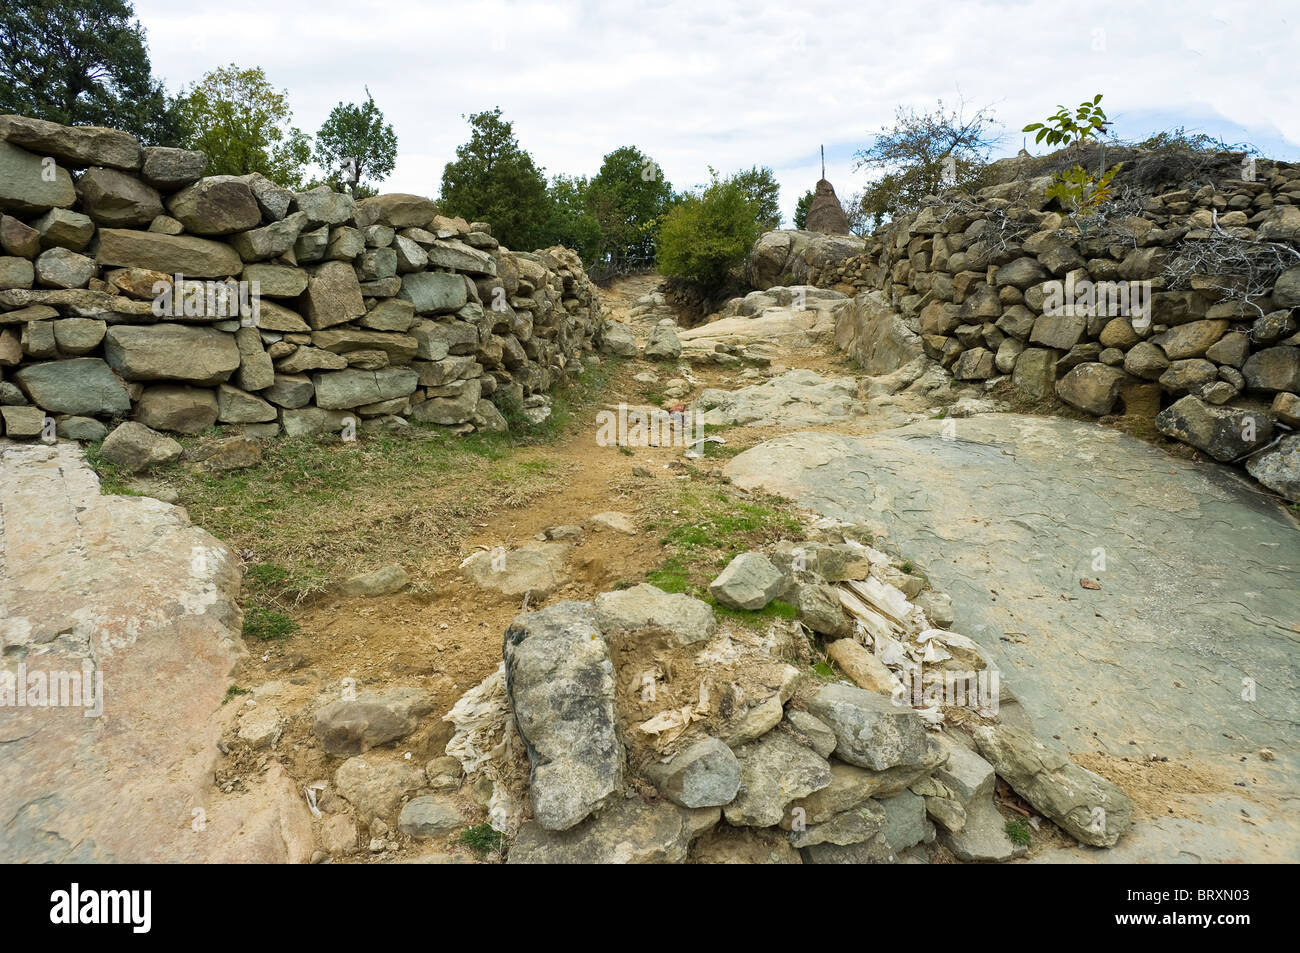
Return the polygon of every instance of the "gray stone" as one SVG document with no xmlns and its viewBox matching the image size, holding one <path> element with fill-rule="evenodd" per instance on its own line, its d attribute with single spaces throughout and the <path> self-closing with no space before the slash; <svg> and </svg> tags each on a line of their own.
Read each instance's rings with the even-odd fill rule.
<svg viewBox="0 0 1300 953">
<path fill-rule="evenodd" d="M 261 210 L 249 187 L 241 177 L 226 175 L 218 175 L 202 178 L 169 197 L 166 204 L 168 213 L 182 223 L 187 231 L 201 235 L 228 235 L 257 227 L 261 221 Z"/>
<path fill-rule="evenodd" d="M 218 420 L 224 423 L 249 424 L 273 421 L 278 417 L 275 407 L 258 397 L 236 387 L 223 383 L 218 386 Z"/>
<path fill-rule="evenodd" d="M 905 791 L 880 801 L 879 806 L 883 811 L 883 833 L 892 850 L 898 852 L 932 838 L 934 831 L 927 818 L 925 799 L 909 791 Z"/>
<path fill-rule="evenodd" d="M 731 826 L 769 827 L 781 823 L 791 803 L 831 784 L 831 769 L 826 760 L 788 735 L 780 732 L 773 732 L 738 748 L 735 753 L 741 769 L 741 790 L 735 799 L 724 808 L 724 815 Z"/>
<path fill-rule="evenodd" d="M 419 768 L 400 758 L 396 759 L 388 752 L 374 751 L 349 758 L 339 766 L 334 775 L 335 787 L 340 795 L 352 805 L 361 821 L 369 825 L 376 819 L 389 818 L 397 809 L 403 797 L 420 789 L 424 783 L 424 773 Z"/>
<path fill-rule="evenodd" d="M 323 226 L 330 226 L 343 224 L 352 218 L 354 202 L 350 195 L 335 192 L 323 185 L 305 192 L 293 194 L 293 204 L 297 211 L 306 213 L 308 223 L 306 227 L 314 229 Z"/>
<path fill-rule="evenodd" d="M 104 166 L 131 171 L 141 168 L 141 148 L 135 137 L 124 131 L 96 126 L 65 126 L 54 122 L 18 115 L 0 116 L 0 138 L 37 154 L 51 157 L 72 167 Z"/>
<path fill-rule="evenodd" d="M 1073 368 L 1056 383 L 1057 395 L 1066 403 L 1095 416 L 1110 414 L 1120 396 L 1120 388 L 1126 378 L 1123 370 L 1100 363 L 1084 363 Z"/>
<path fill-rule="evenodd" d="M 318 708 L 313 717 L 313 731 L 323 750 L 331 756 L 349 758 L 391 741 L 404 737 L 416 728 L 421 717 L 432 711 L 436 700 L 428 694 L 415 689 L 399 688 L 382 691 L 363 691 L 351 699 L 339 699 Z"/>
<path fill-rule="evenodd" d="M 32 223 L 40 234 L 40 243 L 43 248 L 62 247 L 74 252 L 81 252 L 86 248 L 94 234 L 95 228 L 93 221 L 86 215 L 68 210 L 56 208 L 51 210 Z"/>
<path fill-rule="evenodd" d="M 115 416 L 129 411 L 131 406 L 127 392 L 105 362 L 97 358 L 85 357 L 32 365 L 21 368 L 13 378 L 33 403 L 52 413 L 94 416 Z"/>
<path fill-rule="evenodd" d="M 419 840 L 431 839 L 465 827 L 466 825 L 454 801 L 449 798 L 425 795 L 413 798 L 404 805 L 399 815 L 397 827 L 400 832 Z"/>
<path fill-rule="evenodd" d="M 853 626 L 842 608 L 837 589 L 833 586 L 825 584 L 800 584 L 795 600 L 800 620 L 813 631 L 831 637 L 851 635 Z"/>
<path fill-rule="evenodd" d="M 97 273 L 97 265 L 95 260 L 62 247 L 54 247 L 43 252 L 35 262 L 35 277 L 38 284 L 45 287 L 70 289 L 84 288 Z"/>
<path fill-rule="evenodd" d="M 1165 435 L 1180 440 L 1208 453 L 1215 459 L 1225 462 L 1239 458 L 1248 452 L 1267 443 L 1273 432 L 1273 419 L 1268 412 L 1239 408 L 1212 406 L 1193 394 L 1182 398 L 1158 414 L 1155 420 L 1156 430 Z"/>
<path fill-rule="evenodd" d="M 619 797 L 597 816 L 578 826 L 558 832 L 544 827 L 536 819 L 524 824 L 510 848 L 507 864 L 665 864 L 680 863 L 686 859 L 691 833 L 688 813 L 665 800 L 654 805 L 634 798 Z"/>
<path fill-rule="evenodd" d="M 390 565 L 379 569 L 353 576 L 340 584 L 339 590 L 343 595 L 350 596 L 376 597 L 396 593 L 407 587 L 411 580 L 406 571 L 400 565 Z"/>
<path fill-rule="evenodd" d="M 1056 748 L 1052 748 L 1025 732 L 1006 724 L 975 727 L 974 736 L 980 752 L 1007 783 L 1036 809 L 1082 843 L 1102 847 L 1114 846 L 1132 820 L 1132 803 L 1125 793 L 1109 781 L 1075 764 Z"/>
<path fill-rule="evenodd" d="M 832 728 L 838 740 L 834 755 L 847 763 L 877 771 L 898 767 L 928 764 L 934 761 L 936 744 L 926 732 L 922 720 L 913 710 L 878 694 L 854 687 L 832 684 L 822 688 L 808 703 L 808 711 Z"/>
<path fill-rule="evenodd" d="M 651 585 L 643 583 L 636 586 L 599 595 L 594 602 L 598 626 L 605 634 L 620 630 L 633 631 L 651 628 L 669 631 L 679 645 L 688 645 L 708 640 L 716 626 L 713 610 L 708 604 L 684 594 L 669 594 Z"/>
<path fill-rule="evenodd" d="M 35 276 L 34 264 L 25 258 L 5 256 L 0 258 L 0 290 L 19 289 L 26 289 L 32 286 Z"/>
<path fill-rule="evenodd" d="M 624 750 L 618 736 L 615 708 L 616 677 L 606 644 L 597 627 L 595 610 L 589 603 L 563 602 L 515 618 L 505 633 L 504 653 L 508 691 L 517 729 L 526 746 L 531 763 L 530 790 L 535 822 L 548 831 L 566 831 L 615 798 L 623 778 Z"/>
<path fill-rule="evenodd" d="M 53 331 L 59 352 L 63 355 L 78 356 L 87 354 L 96 349 L 102 341 L 107 329 L 106 322 L 88 318 L 67 318 L 52 321 Z"/>
<path fill-rule="evenodd" d="M 682 347 L 674 326 L 667 324 L 660 324 L 652 328 L 647 340 L 644 352 L 645 359 L 658 361 L 675 360 L 681 355 Z"/>
<path fill-rule="evenodd" d="M 226 381 L 241 363 L 234 335 L 210 328 L 168 324 L 143 326 L 120 325 L 109 328 L 105 337 L 105 359 L 116 372 L 127 380 L 176 380 L 205 385 L 212 385 Z"/>
<path fill-rule="evenodd" d="M 102 265 L 143 268 L 168 274 L 182 273 L 188 278 L 219 278 L 237 275 L 242 271 L 243 264 L 235 250 L 228 245 L 211 240 L 184 235 L 174 236 L 154 232 L 102 227 L 98 234 L 97 261 Z"/>
<path fill-rule="evenodd" d="M 218 416 L 218 401 L 212 389 L 173 384 L 160 384 L 145 388 L 135 406 L 134 417 L 137 421 L 157 430 L 164 430 L 188 434 L 200 433 L 214 425 Z"/>
<path fill-rule="evenodd" d="M 70 176 L 65 168 L 53 165 L 53 179 L 47 178 L 44 158 L 0 140 L 0 209 L 23 215 L 43 213 L 52 207 L 69 208 L 76 202 L 77 195 Z"/>
<path fill-rule="evenodd" d="M 398 297 L 411 302 L 417 314 L 450 313 L 458 310 L 467 303 L 467 290 L 464 279 L 456 274 L 428 272 L 417 272 L 403 275 L 401 281 L 401 290 Z"/>
<path fill-rule="evenodd" d="M 661 795 L 682 807 L 697 808 L 723 806 L 735 797 L 741 782 L 741 771 L 736 757 L 728 746 L 716 738 L 706 738 L 687 747 L 676 754 L 666 763 L 655 762 L 646 767 L 646 774 Z"/>
<path fill-rule="evenodd" d="M 1273 392 L 1300 392 L 1300 347 L 1290 346 L 1278 346 L 1257 351 L 1249 356 L 1241 368 L 1249 389 Z"/>
<path fill-rule="evenodd" d="M 286 256 L 292 249 L 299 264 L 319 260 L 321 253 L 312 254 L 315 248 L 310 239 L 302 234 L 307 221 L 306 213 L 296 212 L 279 221 L 232 235 L 228 240 L 239 258 L 246 263 Z M 323 253 L 326 230 L 321 228 L 319 238 L 319 252 Z"/>
<path fill-rule="evenodd" d="M 314 392 L 314 386 L 308 377 L 301 375 L 277 373 L 271 387 L 262 392 L 262 397 L 279 406 L 290 409 L 296 409 L 304 407 L 311 402 Z"/>
<path fill-rule="evenodd" d="M 99 226 L 113 228 L 144 228 L 164 211 L 160 195 L 156 190 L 130 175 L 114 169 L 95 167 L 87 170 L 78 181 L 77 188 L 82 210 Z"/>
<path fill-rule="evenodd" d="M 764 555 L 753 552 L 747 552 L 736 556 L 721 573 L 710 583 L 709 592 L 722 605 L 737 609 L 758 610 L 763 608 L 780 594 L 785 584 L 784 577 Z"/>
<path fill-rule="evenodd" d="M 349 321 L 362 316 L 366 311 L 356 273 L 351 266 L 343 262 L 327 262 L 317 268 L 309 280 L 308 286 L 303 298 L 303 314 L 312 328 L 318 330 Z"/>
<path fill-rule="evenodd" d="M 391 367 L 373 371 L 354 369 L 320 372 L 313 375 L 316 405 L 325 409 L 348 409 L 410 395 L 417 387 L 418 375 L 413 369 L 405 367 Z"/>
<path fill-rule="evenodd" d="M 1246 469 L 1253 477 L 1266 487 L 1292 502 L 1300 502 L 1300 435 L 1288 435 L 1273 447 L 1246 460 Z"/>
<path fill-rule="evenodd" d="M 156 188 L 168 191 L 183 187 L 200 178 L 206 165 L 206 155 L 202 151 L 165 147 L 148 147 L 143 150 L 142 178 L 150 185 Z"/>
<path fill-rule="evenodd" d="M 103 440 L 107 435 L 108 431 L 106 426 L 99 421 L 92 418 L 80 416 L 69 416 L 58 418 L 56 429 L 57 435 L 62 439 L 92 442 Z"/>
<path fill-rule="evenodd" d="M 127 421 L 115 428 L 104 441 L 101 447 L 101 457 L 107 462 L 133 473 L 139 472 L 174 462 L 180 457 L 183 448 L 176 441 L 166 437 L 137 422 Z"/>
<path fill-rule="evenodd" d="M 616 322 L 609 321 L 604 324 L 602 331 L 601 347 L 604 352 L 617 356 L 628 357 L 635 357 L 637 353 L 637 347 L 635 337 L 631 329 L 627 325 Z"/>
</svg>

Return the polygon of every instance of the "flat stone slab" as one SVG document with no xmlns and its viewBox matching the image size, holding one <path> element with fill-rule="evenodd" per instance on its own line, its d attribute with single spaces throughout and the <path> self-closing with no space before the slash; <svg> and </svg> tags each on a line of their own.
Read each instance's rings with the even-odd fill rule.
<svg viewBox="0 0 1300 953">
<path fill-rule="evenodd" d="M 1203 756 L 1246 755 L 1268 746 L 1278 757 L 1266 788 L 1295 794 L 1300 720 L 1300 534 L 1292 517 L 1227 467 L 1181 460 L 1136 439 L 1092 423 L 992 413 L 954 421 L 928 421 L 864 437 L 805 432 L 778 437 L 737 456 L 725 470 L 739 487 L 777 492 L 829 517 L 855 523 L 882 523 L 892 539 L 953 600 L 954 629 L 975 639 L 992 654 L 1041 736 L 1057 736 L 1069 751 L 1103 750 L 1113 755 Z M 1291 821 L 1291 859 L 1300 859 L 1296 824 Z M 1221 823 L 1241 825 L 1224 806 Z M 1097 591 L 1081 587 L 1081 577 L 1101 584 Z"/>
<path fill-rule="evenodd" d="M 866 412 L 867 407 L 856 399 L 857 383 L 853 377 L 825 378 L 810 369 L 796 369 L 758 384 L 731 391 L 710 388 L 702 392 L 694 405 L 705 425 L 728 426 L 765 426 L 806 427 L 849 420 Z"/>
<path fill-rule="evenodd" d="M 311 818 L 295 787 L 277 767 L 251 786 L 253 793 L 223 797 L 211 786 L 223 723 L 233 717 L 221 704 L 240 653 L 239 562 L 221 542 L 190 523 L 180 508 L 146 497 L 101 496 L 97 478 L 75 444 L 20 445 L 0 440 L 0 681 L 0 782 L 0 862 L 206 862 L 307 860 L 312 847 Z M 44 696 L 58 705 L 39 703 L 32 686 L 43 682 L 68 686 Z M 18 674 L 26 675 L 25 705 L 17 705 Z"/>
</svg>

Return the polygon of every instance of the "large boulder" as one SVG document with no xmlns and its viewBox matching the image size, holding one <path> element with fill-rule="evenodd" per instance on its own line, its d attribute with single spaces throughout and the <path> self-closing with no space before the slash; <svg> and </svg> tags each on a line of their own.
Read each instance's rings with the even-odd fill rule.
<svg viewBox="0 0 1300 953">
<path fill-rule="evenodd" d="M 594 607 L 587 603 L 563 602 L 517 617 L 505 631 L 504 652 L 508 693 L 517 728 L 526 745 L 531 765 L 530 790 L 535 822 L 547 831 L 566 831 L 615 798 L 623 777 L 624 751 L 618 736 L 615 705 L 616 677 L 605 640 L 599 631 Z"/>
<path fill-rule="evenodd" d="M 854 297 L 850 306 L 838 312 L 835 325 L 835 340 L 838 348 L 848 353 L 867 375 L 889 374 L 923 355 L 921 338 L 909 328 L 901 316 L 889 303 L 882 293 L 873 291 Z"/>
<path fill-rule="evenodd" d="M 827 760 L 786 733 L 774 731 L 738 748 L 735 753 L 740 765 L 742 787 L 737 797 L 723 809 L 726 821 L 733 826 L 771 827 L 782 822 L 791 803 L 829 785 L 832 779 L 831 768 Z"/>
<path fill-rule="evenodd" d="M 82 210 L 100 226 L 115 228 L 147 227 L 164 210 L 159 192 L 135 177 L 114 169 L 94 167 L 86 171 L 76 185 Z"/>
<path fill-rule="evenodd" d="M 206 165 L 206 155 L 202 151 L 165 147 L 148 147 L 143 150 L 143 161 L 140 176 L 150 185 L 165 192 L 183 187 L 200 178 Z"/>
<path fill-rule="evenodd" d="M 240 176 L 218 175 L 202 178 L 169 197 L 167 207 L 169 214 L 181 222 L 187 231 L 199 235 L 226 235 L 254 228 L 261 223 L 262 212 L 248 185 Z"/>
<path fill-rule="evenodd" d="M 53 413 L 93 416 L 113 416 L 130 411 L 131 402 L 125 389 L 106 363 L 98 358 L 85 357 L 26 366 L 15 373 L 14 378 L 33 404 Z"/>
<path fill-rule="evenodd" d="M 467 303 L 467 290 L 465 281 L 460 275 L 452 273 L 412 272 L 402 276 L 398 299 L 411 302 L 417 314 L 455 313 Z"/>
<path fill-rule="evenodd" d="M 130 472 L 139 472 L 174 462 L 181 456 L 182 448 L 178 442 L 166 437 L 135 421 L 126 421 L 113 430 L 105 439 L 101 447 L 101 458 L 107 462 Z"/>
<path fill-rule="evenodd" d="M 903 766 L 933 764 L 936 759 L 937 744 L 926 732 L 922 719 L 910 708 L 880 694 L 841 684 L 831 684 L 822 688 L 808 703 L 808 711 L 829 726 L 837 736 L 835 756 L 850 764 L 877 771 Z"/>
<path fill-rule="evenodd" d="M 1095 416 L 1101 416 L 1111 413 L 1120 395 L 1120 388 L 1126 378 L 1124 370 L 1099 363 L 1084 363 L 1073 368 L 1056 383 L 1057 395 L 1066 403 Z"/>
<path fill-rule="evenodd" d="M 776 286 L 808 284 L 810 268 L 821 270 L 847 258 L 862 254 L 865 246 L 864 240 L 851 235 L 820 234 L 813 231 L 776 231 L 762 234 L 750 253 L 745 266 L 746 279 L 753 288 L 764 290 Z"/>
<path fill-rule="evenodd" d="M 124 131 L 96 126 L 65 126 L 46 120 L 11 114 L 0 117 L 0 138 L 41 156 L 48 156 L 71 168 L 85 168 L 91 166 L 103 166 L 129 171 L 139 170 L 141 166 L 141 148 L 135 137 Z"/>
<path fill-rule="evenodd" d="M 240 356 L 234 335 L 211 328 L 171 324 L 151 325 L 120 325 L 112 327 L 106 332 L 104 349 L 106 362 L 126 380 L 173 380 L 205 385 L 212 385 L 226 381 L 240 366 Z"/>
<path fill-rule="evenodd" d="M 763 555 L 754 551 L 737 555 L 710 584 L 709 592 L 720 604 L 735 609 L 758 610 L 763 608 L 780 594 L 785 586 L 785 576 Z"/>
<path fill-rule="evenodd" d="M 1155 419 L 1156 428 L 1162 434 L 1177 439 L 1205 452 L 1217 460 L 1225 462 L 1234 460 L 1267 443 L 1272 435 L 1274 423 L 1271 413 L 1236 407 L 1210 405 L 1195 395 L 1187 395 L 1159 413 Z"/>
<path fill-rule="evenodd" d="M 135 406 L 133 416 L 135 420 L 153 429 L 188 434 L 199 434 L 216 423 L 218 416 L 218 401 L 212 389 L 176 384 L 159 384 L 145 388 Z"/>
<path fill-rule="evenodd" d="M 1075 764 L 1056 748 L 1050 747 L 1024 731 L 1007 724 L 975 727 L 974 736 L 980 753 L 1009 785 L 1036 809 L 1082 843 L 1100 847 L 1113 847 L 1132 821 L 1132 802 L 1120 788 L 1098 775 Z"/>
<path fill-rule="evenodd" d="M 627 589 L 608 592 L 597 596 L 594 603 L 598 626 L 604 633 L 657 629 L 669 632 L 680 645 L 688 645 L 707 640 L 712 634 L 716 624 L 713 610 L 707 603 L 684 594 L 669 594 L 651 585 L 643 583 Z"/>
<path fill-rule="evenodd" d="M 416 227 L 425 228 L 430 224 L 437 213 L 436 205 L 429 198 L 403 193 L 390 193 L 363 199 L 355 204 L 354 218 L 358 226 L 363 228 L 377 224 L 398 228 Z"/>
<path fill-rule="evenodd" d="M 366 309 L 356 271 L 348 262 L 332 261 L 318 266 L 309 279 L 307 289 L 303 296 L 303 315 L 314 330 L 319 330 L 350 321 L 365 314 Z"/>
<path fill-rule="evenodd" d="M 735 798 L 741 782 L 741 770 L 736 756 L 726 744 L 715 738 L 706 738 L 691 745 L 676 754 L 666 763 L 653 762 L 646 770 L 647 775 L 661 795 L 678 805 L 688 808 L 715 807 L 725 805 Z"/>
<path fill-rule="evenodd" d="M 596 817 L 579 826 L 558 832 L 546 828 L 536 819 L 523 825 L 511 846 L 507 864 L 662 864 L 681 863 L 686 857 L 692 831 L 689 813 L 666 801 L 650 803 L 634 798 L 619 798 Z"/>
<path fill-rule="evenodd" d="M 40 214 L 53 207 L 69 208 L 76 202 L 77 194 L 70 175 L 65 168 L 46 165 L 44 158 L 0 140 L 0 210 L 26 215 Z"/>
<path fill-rule="evenodd" d="M 1292 502 L 1300 502 L 1300 435 L 1291 435 L 1283 438 L 1276 446 L 1249 458 L 1246 463 L 1247 471 L 1264 486 Z"/>
<path fill-rule="evenodd" d="M 142 268 L 167 274 L 182 273 L 188 278 L 222 278 L 240 274 L 244 265 L 238 254 L 228 245 L 207 239 L 184 235 L 172 236 L 156 232 L 109 228 L 100 229 L 97 259 L 101 265 Z"/>
</svg>

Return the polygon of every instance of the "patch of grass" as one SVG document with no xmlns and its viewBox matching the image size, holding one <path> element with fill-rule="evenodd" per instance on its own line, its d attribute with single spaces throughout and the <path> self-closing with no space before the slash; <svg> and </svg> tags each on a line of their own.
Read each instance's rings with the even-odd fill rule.
<svg viewBox="0 0 1300 953">
<path fill-rule="evenodd" d="M 766 628 L 769 622 L 774 619 L 792 620 L 798 617 L 798 608 L 780 600 L 774 600 L 762 609 L 752 611 L 735 609 L 717 604 L 710 596 L 705 599 L 712 605 L 717 616 L 734 621 L 749 628 Z"/>
<path fill-rule="evenodd" d="M 252 690 L 233 685 L 228 688 L 221 704 L 225 705 L 238 696 L 250 694 Z"/>
<path fill-rule="evenodd" d="M 647 525 L 660 534 L 660 541 L 666 551 L 662 564 L 646 573 L 646 581 L 667 592 L 692 595 L 713 605 L 718 616 L 751 627 L 764 627 L 774 619 L 797 618 L 797 608 L 777 600 L 758 612 L 748 612 L 717 605 L 706 589 L 719 570 L 740 553 L 757 550 L 782 538 L 801 538 L 803 529 L 790 504 L 776 498 L 742 496 L 730 487 L 694 481 L 657 502 L 656 512 Z"/>
<path fill-rule="evenodd" d="M 1032 830 L 1025 821 L 1017 819 L 1007 822 L 1004 829 L 1009 839 L 1017 846 L 1028 847 L 1032 839 Z"/>
<path fill-rule="evenodd" d="M 501 851 L 504 845 L 504 835 L 494 829 L 488 824 L 484 823 L 464 830 L 459 834 L 459 842 L 472 850 L 480 860 L 490 853 Z"/>
<path fill-rule="evenodd" d="M 823 680 L 827 681 L 831 681 L 835 680 L 837 676 L 833 667 L 829 662 L 822 661 L 813 664 L 810 668 L 814 675 Z"/>
<path fill-rule="evenodd" d="M 298 629 L 297 623 L 282 613 L 254 605 L 249 607 L 245 613 L 242 632 L 245 638 L 261 641 L 271 641 L 286 638 Z"/>
<path fill-rule="evenodd" d="M 913 573 L 915 568 L 912 562 L 910 560 L 904 562 L 900 568 L 902 572 L 909 575 Z"/>
</svg>

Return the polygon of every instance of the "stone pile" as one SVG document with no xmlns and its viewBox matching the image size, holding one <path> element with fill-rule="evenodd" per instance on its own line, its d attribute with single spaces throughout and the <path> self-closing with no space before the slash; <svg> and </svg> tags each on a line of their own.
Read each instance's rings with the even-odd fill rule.
<svg viewBox="0 0 1300 953">
<path fill-rule="evenodd" d="M 947 702 L 912 695 L 911 682 L 932 689 L 960 672 L 996 669 L 972 641 L 934 626 L 952 621 L 950 603 L 904 562 L 847 537 L 823 534 L 817 541 L 781 542 L 770 551 L 739 554 L 708 587 L 713 601 L 733 611 L 758 612 L 778 602 L 794 608 L 801 639 L 814 638 L 847 678 L 838 682 L 811 676 L 782 661 L 767 638 L 762 662 L 746 656 L 744 668 L 751 676 L 767 668 L 745 691 L 718 690 L 734 673 L 719 674 L 745 637 L 699 599 L 645 585 L 599 595 L 593 602 L 562 602 L 519 616 L 505 632 L 503 669 L 510 717 L 527 756 L 530 776 L 520 818 L 494 820 L 513 832 L 509 863 L 858 863 L 929 862 L 941 849 L 961 861 L 1006 861 L 1025 852 L 1009 836 L 993 795 L 1000 775 L 1040 813 L 1085 845 L 1113 846 L 1130 823 L 1131 805 L 1122 791 L 1024 731 L 1017 704 L 1004 692 L 1003 709 L 964 707 L 952 730 L 942 731 Z M 625 661 L 647 647 L 672 655 L 673 661 L 643 674 Z M 464 763 L 471 780 L 486 764 L 476 757 Z"/>
<path fill-rule="evenodd" d="M 575 254 L 560 246 L 534 253 L 508 251 L 491 235 L 489 225 L 440 216 L 432 200 L 413 195 L 391 194 L 358 200 L 325 187 L 294 194 L 259 175 L 203 177 L 207 159 L 200 152 L 142 146 L 124 132 L 5 116 L 0 119 L 0 411 L 8 437 L 104 438 L 110 423 L 125 417 L 154 431 L 196 433 L 219 423 L 251 436 L 302 435 L 357 426 L 364 429 L 405 426 L 410 420 L 466 429 L 505 429 L 504 410 L 522 407 L 566 375 L 580 373 L 602 322 L 598 295 Z"/>
<path fill-rule="evenodd" d="M 971 195 L 948 194 L 876 231 L 859 255 L 792 254 L 804 233 L 776 232 L 763 235 L 750 257 L 749 278 L 760 289 L 775 283 L 778 261 L 795 260 L 807 282 L 856 297 L 875 292 L 877 297 L 858 309 L 894 311 L 897 325 L 887 329 L 890 350 L 904 349 L 903 361 L 922 351 L 962 381 L 981 383 L 1006 377 L 1030 398 L 1058 398 L 1079 411 L 1101 417 L 1121 411 L 1153 420 L 1158 430 L 1226 463 L 1251 456 L 1247 468 L 1268 487 L 1291 500 L 1300 499 L 1300 438 L 1283 435 L 1300 423 L 1300 164 L 1262 162 L 1256 182 L 1227 179 L 1150 196 L 1084 231 L 1050 206 L 1043 192 L 1050 178 L 1011 181 Z M 1185 267 L 1207 242 L 1226 240 L 1273 243 L 1256 251 L 1284 262 L 1270 288 L 1247 305 L 1222 291 L 1230 280 Z M 1151 305 L 1146 317 L 1133 312 L 1137 297 L 1111 299 L 1110 288 L 1126 290 L 1143 282 Z"/>
</svg>

